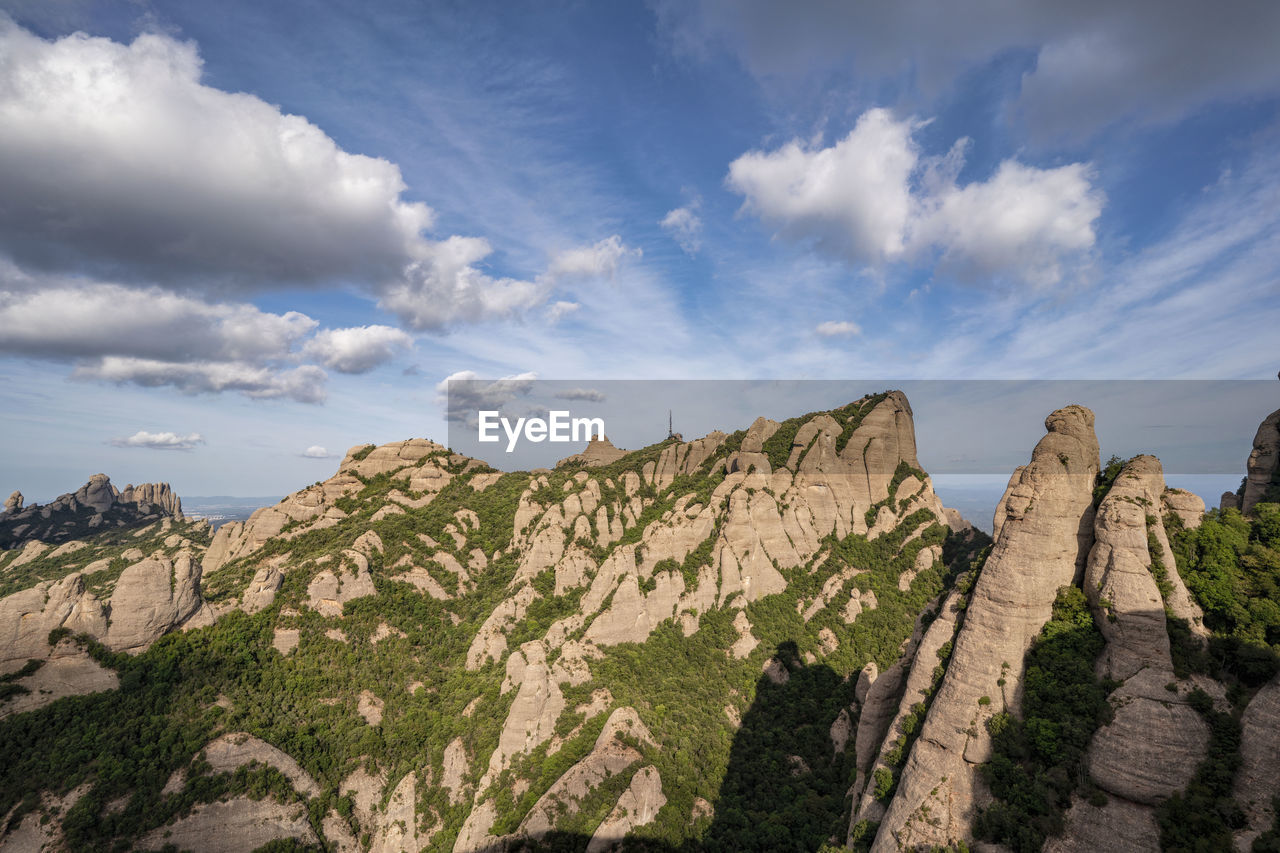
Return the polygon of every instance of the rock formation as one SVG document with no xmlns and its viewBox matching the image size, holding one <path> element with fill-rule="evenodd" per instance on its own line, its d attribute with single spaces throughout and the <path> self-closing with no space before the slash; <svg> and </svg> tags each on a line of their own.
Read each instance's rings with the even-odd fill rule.
<svg viewBox="0 0 1280 853">
<path fill-rule="evenodd" d="M 105 474 L 94 474 L 86 484 L 74 492 L 65 494 L 46 505 L 33 504 L 25 505 L 21 492 L 14 492 L 5 504 L 6 510 L 0 517 L 0 548 L 11 549 L 36 540 L 47 543 L 62 543 L 99 530 L 121 527 L 133 527 L 163 518 L 182 520 L 181 501 L 167 483 L 129 485 L 122 493 L 116 489 Z"/>
<path fill-rule="evenodd" d="M 1271 491 L 1271 500 L 1280 500 L 1280 409 L 1265 418 L 1257 430 L 1247 464 L 1247 474 L 1240 506 L 1242 512 L 1247 513 Z"/>
<path fill-rule="evenodd" d="M 598 440 L 551 470 L 502 474 L 423 439 L 350 449 L 332 476 L 205 539 L 170 522 L 181 507 L 163 485 L 115 489 L 96 477 L 62 507 L 112 530 L 122 506 L 150 513 L 153 522 L 103 555 L 92 530 L 0 555 L 0 578 L 59 568 L 0 601 L 0 677 L 36 658 L 45 666 L 11 680 L 34 691 L 0 704 L 0 714 L 46 714 L 70 677 L 113 690 L 114 671 L 85 668 L 78 642 L 47 646 L 53 628 L 89 633 L 113 650 L 141 653 L 164 632 L 184 629 L 172 648 L 218 649 L 231 635 L 244 654 L 229 682 L 195 682 L 183 696 L 239 730 L 189 748 L 218 774 L 256 763 L 281 771 L 307 806 L 239 797 L 197 804 L 165 826 L 114 840 L 121 847 L 177 845 L 202 848 L 201 834 L 224 833 L 210 848 L 235 849 L 289 838 L 338 850 L 511 850 L 571 828 L 576 846 L 599 852 L 686 823 L 695 839 L 743 816 L 727 795 L 725 753 L 761 733 L 752 712 L 830 666 L 841 701 L 815 702 L 817 752 L 789 747 L 752 762 L 777 769 L 798 790 L 844 761 L 815 803 L 838 802 L 852 776 L 853 826 L 879 822 L 875 851 L 974 843 L 973 818 L 989 800 L 979 768 L 992 754 L 985 722 L 995 712 L 1020 713 L 1026 651 L 1049 617 L 1060 586 L 1084 588 L 1106 642 L 1096 672 L 1116 682 L 1113 721 L 1096 732 L 1086 760 L 1090 779 L 1108 798 L 1073 799 L 1065 833 L 1046 850 L 1156 849 L 1156 805 L 1184 787 L 1204 753 L 1207 727 L 1190 705 L 1193 684 L 1224 700 L 1211 679 L 1179 680 L 1172 671 L 1168 616 L 1186 620 L 1194 637 L 1205 633 L 1200 612 L 1176 572 L 1163 518 L 1200 525 L 1204 506 L 1194 495 L 1167 488 L 1154 457 L 1131 459 L 1094 510 L 1099 453 L 1090 411 L 1074 405 L 1052 413 L 1028 464 L 1014 471 L 995 516 L 996 541 L 970 589 L 968 570 L 983 535 L 943 507 L 917 457 L 910 403 L 892 391 L 789 421 L 758 419 L 746 429 L 684 442 L 678 435 L 631 454 Z M 1241 844 L 1271 825 L 1279 691 L 1274 681 L 1258 693 L 1244 714 L 1244 763 L 1235 788 L 1248 819 Z M 188 796 L 191 764 L 179 760 L 162 797 Z M 259 676 L 282 725 L 259 725 Z M 0 524 L 44 517 L 14 497 Z M 343 738 L 341 767 L 316 760 L 334 736 Z M 316 794 L 331 798 L 334 782 L 342 801 L 320 816 Z M 893 797 L 875 795 L 886 772 L 898 782 Z M 794 668 L 774 652 L 794 642 Z"/>
<path fill-rule="evenodd" d="M 1093 412 L 1078 405 L 1053 412 L 1046 420 L 1047 435 L 1037 444 L 1029 464 L 1016 470 L 996 511 L 994 547 L 977 581 L 963 626 L 956 637 L 950 664 L 871 849 L 886 852 L 920 844 L 945 846 L 971 837 L 976 808 L 985 794 L 977 768 L 990 757 L 990 739 L 984 721 L 1005 707 L 1017 708 L 1020 704 L 1024 655 L 1050 614 L 1059 587 L 1075 582 L 1083 573 L 1092 537 L 1092 489 L 1100 466 Z"/>
</svg>

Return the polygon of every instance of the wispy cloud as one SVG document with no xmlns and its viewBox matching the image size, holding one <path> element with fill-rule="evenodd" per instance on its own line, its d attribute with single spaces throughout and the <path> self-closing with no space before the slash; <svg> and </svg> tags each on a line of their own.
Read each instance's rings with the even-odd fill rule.
<svg viewBox="0 0 1280 853">
<path fill-rule="evenodd" d="M 818 335 L 825 337 L 848 337 L 860 334 L 861 330 L 858 325 L 850 321 L 826 321 L 817 325 L 815 330 Z"/>
<path fill-rule="evenodd" d="M 701 247 L 703 224 L 697 212 L 701 205 L 700 199 L 696 199 L 684 206 L 670 210 L 658 224 L 674 239 L 687 254 L 694 255 L 698 253 Z"/>
</svg>

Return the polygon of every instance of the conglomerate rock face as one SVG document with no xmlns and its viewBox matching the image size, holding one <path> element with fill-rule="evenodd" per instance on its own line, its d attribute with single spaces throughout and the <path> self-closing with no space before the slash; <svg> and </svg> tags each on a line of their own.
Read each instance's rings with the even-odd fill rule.
<svg viewBox="0 0 1280 853">
<path fill-rule="evenodd" d="M 951 661 L 879 829 L 872 850 L 889 851 L 920 844 L 945 845 L 972 837 L 972 823 L 985 793 L 977 768 L 990 758 L 990 736 L 984 723 L 993 713 L 1020 705 L 1024 655 L 1050 615 L 1059 587 L 1073 583 L 1083 574 L 1092 538 L 1092 489 L 1100 467 L 1093 412 L 1076 405 L 1053 412 L 1046 420 L 1047 435 L 1037 444 L 1029 464 L 1016 470 L 997 509 L 995 543 L 973 591 L 962 628 L 956 636 Z"/>
</svg>

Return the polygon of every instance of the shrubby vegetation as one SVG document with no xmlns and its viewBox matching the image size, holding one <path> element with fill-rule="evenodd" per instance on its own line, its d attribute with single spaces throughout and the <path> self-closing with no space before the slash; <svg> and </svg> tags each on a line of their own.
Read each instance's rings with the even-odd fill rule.
<svg viewBox="0 0 1280 853">
<path fill-rule="evenodd" d="M 1205 615 L 1205 624 L 1212 632 L 1208 654 L 1186 662 L 1189 667 L 1256 688 L 1280 671 L 1280 504 L 1261 503 L 1247 519 L 1234 509 L 1209 511 L 1198 529 L 1184 530 L 1173 515 L 1164 520 L 1172 534 L 1172 545 L 1179 573 Z"/>
<path fill-rule="evenodd" d="M 1047 837 L 1060 833 L 1072 793 L 1084 785 L 1083 755 L 1095 730 L 1112 719 L 1112 710 L 1106 698 L 1113 686 L 1096 680 L 1093 664 L 1105 644 L 1082 591 L 1071 585 L 1060 589 L 1050 618 L 1027 654 L 1020 719 L 1007 711 L 994 716 L 986 723 L 993 740 L 993 756 L 982 770 L 997 801 L 979 813 L 974 832 L 983 839 L 999 842 L 1020 853 L 1039 851 Z"/>
</svg>

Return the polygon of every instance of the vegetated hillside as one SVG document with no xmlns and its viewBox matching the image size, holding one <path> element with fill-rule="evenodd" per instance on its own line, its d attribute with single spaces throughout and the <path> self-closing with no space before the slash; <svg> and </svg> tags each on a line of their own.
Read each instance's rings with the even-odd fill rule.
<svg viewBox="0 0 1280 853">
<path fill-rule="evenodd" d="M 424 440 L 353 449 L 333 476 L 202 540 L 126 567 L 108 600 L 96 598 L 76 571 L 0 601 L 0 629 L 16 632 L 5 664 L 10 702 L 37 705 L 40 674 L 67 659 L 120 686 L 9 715 L 0 725 L 0 810 L 9 839 L 49 838 L 76 850 L 124 846 L 243 850 L 283 838 L 344 849 L 486 849 L 513 841 L 603 849 L 627 835 L 672 847 L 812 849 L 845 836 L 859 699 L 919 638 L 980 545 L 978 533 L 949 538 L 943 510 L 918 464 L 908 401 L 895 392 L 779 424 L 760 419 L 747 431 L 655 445 L 598 466 L 599 453 L 550 471 L 503 474 Z M 149 583 L 152 597 L 142 609 L 122 595 Z"/>
<path fill-rule="evenodd" d="M 598 443 L 551 471 L 501 473 L 424 440 L 350 450 L 336 474 L 206 538 L 191 534 L 123 567 L 110 587 L 89 582 L 70 553 L 6 583 L 29 586 L 0 600 L 0 846 L 81 849 L 596 850 L 817 850 L 826 846 L 884 850 L 1000 844 L 1011 850 L 1276 849 L 1274 767 L 1280 764 L 1280 685 L 1276 673 L 1278 508 L 1266 500 L 1207 514 L 1197 497 L 1165 488 L 1158 459 L 1100 461 L 1091 412 L 1075 405 L 1052 413 L 1030 463 L 1016 471 L 997 512 L 993 545 L 942 508 L 918 464 L 908 402 L 888 392 L 827 412 L 622 454 Z M 1261 429 L 1248 480 L 1269 483 L 1277 476 Z"/>
</svg>

